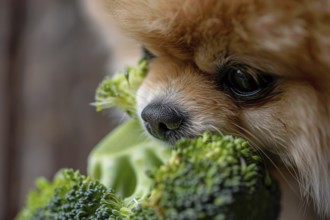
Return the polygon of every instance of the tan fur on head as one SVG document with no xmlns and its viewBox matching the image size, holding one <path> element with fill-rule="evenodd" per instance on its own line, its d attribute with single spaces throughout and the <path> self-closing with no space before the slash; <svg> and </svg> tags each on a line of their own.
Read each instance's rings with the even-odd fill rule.
<svg viewBox="0 0 330 220">
<path fill-rule="evenodd" d="M 156 99 L 164 103 L 169 102 L 177 104 L 190 113 L 190 125 L 188 135 L 197 135 L 206 129 L 243 136 L 256 144 L 262 151 L 266 150 L 278 154 L 286 164 L 296 169 L 302 194 L 312 199 L 319 214 L 330 218 L 330 65 L 330 2 L 325 0 L 308 1 L 304 0 L 279 1 L 251 0 L 207 0 L 203 1 L 193 0 L 98 0 L 112 14 L 118 25 L 131 37 L 138 41 L 157 56 L 151 63 L 150 72 L 138 93 L 138 110 L 140 114 L 146 105 Z M 218 89 L 214 82 L 220 67 L 228 62 L 250 65 L 250 67 L 280 77 L 274 88 L 274 95 L 257 103 L 246 105 L 237 102 L 226 93 Z"/>
</svg>

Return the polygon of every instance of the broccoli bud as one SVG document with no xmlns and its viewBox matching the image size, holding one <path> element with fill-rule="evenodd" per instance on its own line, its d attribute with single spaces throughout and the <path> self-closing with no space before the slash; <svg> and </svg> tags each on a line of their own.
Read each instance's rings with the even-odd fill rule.
<svg viewBox="0 0 330 220">
<path fill-rule="evenodd" d="M 190 140 L 187 139 L 179 141 L 168 162 L 150 174 L 153 181 L 153 189 L 149 198 L 134 215 L 140 214 L 146 216 L 153 216 L 152 209 L 160 219 L 193 220 L 207 220 L 211 219 L 236 220 L 274 220 L 278 218 L 280 193 L 276 183 L 272 181 L 266 172 L 260 158 L 247 142 L 241 139 L 230 136 L 213 136 L 207 133 L 201 137 Z"/>
<path fill-rule="evenodd" d="M 38 220 L 42 219 L 57 220 L 62 220 L 77 219 L 81 220 L 104 219 L 127 219 L 131 212 L 130 213 L 131 208 L 121 199 L 115 195 L 113 191 L 97 181 L 82 175 L 77 170 L 76 172 L 71 169 L 63 169 L 54 178 L 53 182 L 49 182 L 45 179 L 41 178 L 36 181 L 36 187 L 37 189 L 30 192 L 27 198 L 26 206 L 19 214 L 17 220 Z"/>
<path fill-rule="evenodd" d="M 101 111 L 108 108 L 117 107 L 128 114 L 128 115 L 135 118 L 135 109 L 136 103 L 135 94 L 137 90 L 141 84 L 147 73 L 148 66 L 146 60 L 140 60 L 135 67 L 128 67 L 122 72 L 115 74 L 115 76 L 108 76 L 101 82 L 96 91 L 95 98 L 95 102 L 91 104 L 95 106 L 97 111 Z"/>
</svg>

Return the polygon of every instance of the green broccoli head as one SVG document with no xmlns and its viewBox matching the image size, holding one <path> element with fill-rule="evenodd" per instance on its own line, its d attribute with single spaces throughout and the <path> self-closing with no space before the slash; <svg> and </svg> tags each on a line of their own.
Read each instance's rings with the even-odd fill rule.
<svg viewBox="0 0 330 220">
<path fill-rule="evenodd" d="M 20 215 L 19 220 L 36 219 L 91 219 L 162 220 L 194 220 L 219 219 L 232 220 L 276 220 L 279 212 L 279 191 L 275 182 L 271 180 L 261 162 L 260 158 L 246 141 L 229 136 L 212 136 L 206 132 L 203 137 L 182 140 L 178 142 L 172 153 L 171 157 L 162 165 L 155 167 L 153 163 L 147 163 L 130 173 L 131 178 L 142 173 L 150 180 L 133 182 L 126 176 L 126 163 L 119 163 L 106 171 L 110 173 L 121 171 L 126 178 L 118 177 L 111 180 L 117 182 L 117 186 L 131 187 L 132 183 L 135 189 L 131 192 L 142 190 L 145 194 L 137 200 L 130 196 L 124 198 L 116 194 L 110 189 L 99 182 L 71 170 L 63 170 L 55 177 L 52 184 L 44 180 L 39 180 L 37 184 L 37 190 L 31 192 L 27 200 L 27 205 Z"/>
<path fill-rule="evenodd" d="M 92 104 L 96 106 L 96 111 L 101 111 L 108 108 L 117 107 L 128 114 L 128 115 L 135 118 L 135 108 L 136 104 L 135 95 L 137 90 L 141 84 L 147 73 L 148 66 L 146 60 L 140 60 L 135 67 L 128 67 L 122 72 L 115 74 L 115 76 L 108 76 L 101 82 L 96 91 L 95 102 Z"/>
<path fill-rule="evenodd" d="M 223 219 L 226 220 L 274 220 L 278 218 L 279 208 L 279 190 L 275 182 L 271 180 L 264 167 L 261 162 L 261 159 L 246 141 L 230 136 L 214 136 L 206 133 L 201 137 L 190 140 L 186 139 L 178 142 L 172 156 L 166 164 L 150 173 L 153 181 L 153 189 L 150 196 L 147 201 L 140 206 L 134 215 L 149 216 L 147 219 L 155 218 L 155 212 L 158 219 L 195 220 Z"/>
<path fill-rule="evenodd" d="M 276 184 L 267 174 L 259 156 L 246 141 L 230 136 L 215 136 L 205 133 L 203 137 L 180 140 L 173 149 L 165 148 L 156 142 L 152 143 L 141 137 L 137 121 L 129 121 L 100 143 L 90 156 L 89 161 L 89 174 L 98 179 L 107 186 L 112 188 L 122 196 L 132 199 L 136 198 L 140 204 L 134 210 L 134 219 L 234 219 L 268 220 L 276 219 L 279 209 L 279 191 Z"/>
<path fill-rule="evenodd" d="M 92 220 L 93 219 L 126 219 L 131 214 L 129 204 L 124 202 L 123 200 L 116 196 L 112 190 L 107 188 L 97 181 L 82 175 L 77 170 L 76 172 L 71 169 L 63 169 L 55 176 L 53 182 L 49 182 L 45 179 L 41 178 L 36 181 L 36 189 L 30 192 L 26 201 L 26 206 L 19 214 L 17 220 L 37 220 L 44 219 L 55 220 L 78 219 Z"/>
</svg>

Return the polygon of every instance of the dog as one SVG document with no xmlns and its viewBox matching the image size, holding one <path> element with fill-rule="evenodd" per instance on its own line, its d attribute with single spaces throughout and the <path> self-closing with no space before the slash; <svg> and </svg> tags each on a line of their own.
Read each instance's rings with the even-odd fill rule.
<svg viewBox="0 0 330 220">
<path fill-rule="evenodd" d="M 261 0 L 153 0 L 92 0 L 103 12 L 104 27 L 114 23 L 124 34 L 142 46 L 152 55 L 149 61 L 149 72 L 137 95 L 137 113 L 143 126 L 148 134 L 162 141 L 172 144 L 181 137 L 195 137 L 206 131 L 239 136 L 250 141 L 272 164 L 283 186 L 283 213 L 280 219 L 330 219 L 330 213 L 330 24 L 330 2 L 325 0 L 293 0 L 289 1 Z M 299 187 L 298 201 L 285 194 L 292 194 L 292 188 Z M 310 208 L 317 213 L 318 217 L 308 214 Z"/>
</svg>

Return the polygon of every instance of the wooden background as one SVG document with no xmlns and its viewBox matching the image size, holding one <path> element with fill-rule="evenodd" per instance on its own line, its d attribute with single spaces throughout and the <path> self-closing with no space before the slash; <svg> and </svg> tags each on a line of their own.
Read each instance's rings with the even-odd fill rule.
<svg viewBox="0 0 330 220">
<path fill-rule="evenodd" d="M 29 188 L 33 186 L 34 179 L 38 176 L 44 176 L 50 178 L 60 167 L 71 167 L 85 172 L 87 156 L 91 149 L 111 128 L 116 118 L 109 119 L 105 114 L 96 113 L 89 103 L 93 101 L 94 91 L 97 85 L 106 73 L 108 57 L 107 49 L 99 38 L 97 32 L 85 16 L 78 0 L 0 0 L 0 167 L 0 219 L 13 219 L 17 212 L 22 206 L 24 197 Z"/>
</svg>

